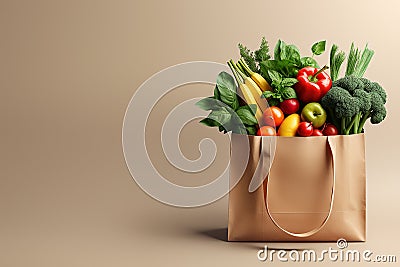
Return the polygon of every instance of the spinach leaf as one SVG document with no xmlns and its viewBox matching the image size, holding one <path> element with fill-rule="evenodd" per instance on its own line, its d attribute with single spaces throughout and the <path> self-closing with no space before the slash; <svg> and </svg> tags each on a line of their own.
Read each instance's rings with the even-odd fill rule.
<svg viewBox="0 0 400 267">
<path fill-rule="evenodd" d="M 278 72 L 284 77 L 296 77 L 299 68 L 296 63 L 294 63 L 288 60 L 269 60 L 261 63 L 261 74 L 266 78 L 269 83 L 273 82 L 272 81 L 268 74 L 268 70 L 274 70 Z"/>
<path fill-rule="evenodd" d="M 213 110 L 218 109 L 222 107 L 223 107 L 223 103 L 222 103 L 218 100 L 213 97 L 208 97 L 203 99 L 202 99 L 196 103 L 197 104 L 195 105 L 204 110 Z"/>
<path fill-rule="evenodd" d="M 243 125 L 239 125 L 239 127 L 235 127 L 233 130 L 232 128 L 232 132 L 235 133 L 244 135 L 249 134 L 251 135 L 252 134 L 247 132 L 245 127 Z"/>
<path fill-rule="evenodd" d="M 313 44 L 311 50 L 314 56 L 315 55 L 320 55 L 325 51 L 326 41 L 324 40 L 322 41 L 320 41 Z"/>
<path fill-rule="evenodd" d="M 251 113 L 255 116 L 257 109 L 257 105 L 255 104 L 250 104 L 246 106 L 244 106 L 242 107 L 249 109 L 247 110 L 251 111 Z"/>
<path fill-rule="evenodd" d="M 221 126 L 219 123 L 207 117 L 203 119 L 199 122 L 205 125 L 210 127 L 214 127 Z"/>
<path fill-rule="evenodd" d="M 228 122 L 222 126 L 224 130 L 224 133 L 231 131 L 234 133 L 241 134 L 247 134 L 245 126 L 241 121 L 239 117 L 236 113 L 233 113 L 232 115 L 232 119 Z"/>
<path fill-rule="evenodd" d="M 226 72 L 222 72 L 218 75 L 217 80 L 217 86 L 220 96 L 221 101 L 223 102 L 235 110 L 239 107 L 239 103 L 236 92 L 236 87 L 235 82 L 232 76 Z"/>
<path fill-rule="evenodd" d="M 283 49 L 283 55 L 281 52 L 281 60 L 287 60 L 293 62 L 291 63 L 296 63 L 300 62 L 300 54 L 299 50 L 296 46 L 292 45 L 286 45 Z"/>
<path fill-rule="evenodd" d="M 246 129 L 249 135 L 256 135 L 257 131 L 257 128 L 254 126 L 246 126 Z"/>
<path fill-rule="evenodd" d="M 278 41 L 274 50 L 274 60 L 282 61 L 283 60 L 287 60 L 292 62 L 293 63 L 299 63 L 300 61 L 300 53 L 298 48 L 294 45 L 289 45 L 284 42 L 285 41 L 279 40 Z"/>
<path fill-rule="evenodd" d="M 283 49 L 282 48 L 286 45 L 285 42 L 279 39 L 276 44 L 274 50 L 274 60 L 281 60 L 281 53 Z"/>
<path fill-rule="evenodd" d="M 258 124 L 258 122 L 254 115 L 254 114 L 245 107 L 240 107 L 236 112 L 242 122 L 247 125 L 254 125 Z"/>
<path fill-rule="evenodd" d="M 220 100 L 220 93 L 219 93 L 217 85 L 216 85 L 214 89 L 214 98 L 218 100 Z"/>
<path fill-rule="evenodd" d="M 269 75 L 268 72 L 270 70 L 278 71 L 278 73 L 280 68 L 279 65 L 279 61 L 277 60 L 269 60 L 261 62 L 260 67 L 260 71 L 262 76 L 270 83 L 272 82 L 272 80 Z"/>
<path fill-rule="evenodd" d="M 310 66 L 316 68 L 320 68 L 319 64 L 317 62 L 314 58 L 310 57 L 305 57 L 301 58 L 301 65 L 302 69 L 304 67 Z"/>
<path fill-rule="evenodd" d="M 297 77 L 297 75 L 299 68 L 297 64 L 293 62 L 286 60 L 285 61 L 281 61 L 281 72 L 284 77 L 293 77 L 293 78 Z"/>
<path fill-rule="evenodd" d="M 232 115 L 225 107 L 222 107 L 222 108 L 215 110 L 212 111 L 208 116 L 209 119 L 213 120 L 222 125 L 225 124 L 231 119 Z"/>
</svg>

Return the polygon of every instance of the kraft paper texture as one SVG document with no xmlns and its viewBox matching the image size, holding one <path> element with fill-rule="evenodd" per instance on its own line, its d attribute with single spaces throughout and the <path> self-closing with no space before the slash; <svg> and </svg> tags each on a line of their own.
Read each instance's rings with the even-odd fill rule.
<svg viewBox="0 0 400 267">
<path fill-rule="evenodd" d="M 249 186 L 261 154 L 261 149 L 269 149 L 262 146 L 262 137 L 238 135 L 233 134 L 231 141 L 231 152 L 230 173 L 231 181 L 237 180 L 239 171 L 236 163 L 241 160 L 243 150 L 247 144 L 245 139 L 248 138 L 250 149 L 249 161 L 246 170 L 238 183 L 231 191 L 229 195 L 229 208 L 228 241 L 336 241 L 340 238 L 344 238 L 348 241 L 366 241 L 366 182 L 365 159 L 365 145 L 364 134 L 340 136 L 322 137 L 277 137 L 275 155 L 268 179 L 254 193 L 249 193 Z M 325 219 L 330 215 L 323 227 L 310 236 L 302 237 L 297 237 L 286 233 L 274 224 L 267 212 L 265 201 L 266 186 L 268 186 L 268 203 L 270 214 L 281 228 L 291 233 L 304 233 L 319 228 Z M 329 210 L 332 196 L 334 165 L 335 167 L 335 181 L 333 205 L 329 215 Z"/>
</svg>

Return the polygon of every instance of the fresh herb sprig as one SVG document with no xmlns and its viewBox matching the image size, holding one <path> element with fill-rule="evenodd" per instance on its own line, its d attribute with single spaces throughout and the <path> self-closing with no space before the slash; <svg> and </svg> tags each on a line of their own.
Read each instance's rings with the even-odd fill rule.
<svg viewBox="0 0 400 267">
<path fill-rule="evenodd" d="M 299 81 L 295 78 L 286 78 L 282 76 L 279 72 L 273 70 L 269 70 L 271 71 L 268 71 L 269 77 L 271 78 L 272 82 L 271 84 L 274 89 L 273 91 L 264 91 L 263 93 L 263 97 L 267 99 L 270 106 L 275 106 L 279 104 L 281 102 L 286 99 L 297 98 L 297 96 L 295 90 L 291 87 Z"/>
<path fill-rule="evenodd" d="M 269 53 L 269 46 L 267 41 L 265 37 L 262 37 L 261 44 L 260 43 L 260 48 L 254 52 L 255 60 L 258 63 L 263 62 L 261 61 L 269 60 L 271 57 Z"/>
<path fill-rule="evenodd" d="M 265 37 L 262 37 L 261 43 L 259 49 L 253 52 L 245 46 L 244 45 L 239 43 L 238 45 L 240 54 L 242 58 L 243 58 L 245 62 L 252 71 L 255 72 L 259 73 L 260 69 L 260 63 L 264 61 L 269 60 L 271 57 L 269 53 L 269 46 L 267 41 Z"/>
<path fill-rule="evenodd" d="M 238 46 L 241 57 L 243 58 L 245 62 L 252 71 L 257 72 L 258 70 L 258 68 L 255 59 L 254 52 L 252 52 L 245 46 L 239 43 Z"/>
</svg>

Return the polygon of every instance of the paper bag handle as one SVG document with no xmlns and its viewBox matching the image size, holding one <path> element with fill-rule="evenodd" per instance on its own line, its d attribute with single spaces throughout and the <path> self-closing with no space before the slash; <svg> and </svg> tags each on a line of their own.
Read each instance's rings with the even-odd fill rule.
<svg viewBox="0 0 400 267">
<path fill-rule="evenodd" d="M 296 233 L 289 231 L 285 229 L 281 226 L 278 223 L 273 217 L 269 209 L 268 200 L 268 192 L 269 188 L 268 183 L 269 179 L 269 173 L 266 179 L 266 194 L 265 201 L 266 209 L 267 213 L 274 225 L 287 234 L 292 236 L 295 237 L 300 237 L 302 238 L 311 236 L 320 231 L 325 225 L 328 221 L 332 213 L 335 191 L 336 176 L 335 155 L 336 150 L 334 144 L 331 143 L 329 136 L 328 135 L 327 140 L 328 146 L 330 150 L 332 158 L 333 176 L 333 181 L 332 185 L 331 198 L 330 202 L 329 211 L 327 215 L 321 224 L 321 225 L 309 231 L 302 233 Z M 262 153 L 269 153 L 264 151 L 268 150 L 263 147 L 262 151 L 264 152 Z M 264 138 L 262 138 L 263 145 L 265 145 L 264 140 Z"/>
</svg>

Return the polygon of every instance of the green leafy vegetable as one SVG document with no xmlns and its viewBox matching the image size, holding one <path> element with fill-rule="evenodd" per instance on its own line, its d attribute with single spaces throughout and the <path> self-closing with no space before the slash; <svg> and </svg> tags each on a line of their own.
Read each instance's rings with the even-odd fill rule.
<svg viewBox="0 0 400 267">
<path fill-rule="evenodd" d="M 319 64 L 317 62 L 314 58 L 310 57 L 304 57 L 300 59 L 301 63 L 301 67 L 311 66 L 315 68 L 320 68 Z"/>
<path fill-rule="evenodd" d="M 319 68 L 319 65 L 316 60 L 312 57 L 301 57 L 299 50 L 295 45 L 287 44 L 283 40 L 278 40 L 275 46 L 274 51 L 274 60 L 267 60 L 263 61 L 260 65 L 260 72 L 263 77 L 271 84 L 272 80 L 268 73 L 269 70 L 273 70 L 279 72 L 283 77 L 292 78 L 296 78 L 299 69 L 308 66 Z M 312 47 L 312 51 L 313 55 L 318 55 L 322 54 L 325 50 L 326 41 L 322 41 L 315 43 Z"/>
<path fill-rule="evenodd" d="M 221 124 L 222 125 L 226 124 L 230 120 L 232 116 L 231 112 L 224 107 L 223 107 L 216 109 L 211 111 L 211 112 L 208 116 L 208 118 L 217 122 Z"/>
<path fill-rule="evenodd" d="M 288 60 L 269 60 L 261 63 L 261 74 L 267 81 L 270 85 L 272 83 L 272 79 L 269 76 L 269 75 L 268 71 L 271 70 L 276 71 L 285 77 L 290 77 L 295 78 L 297 75 L 299 68 L 297 64 Z"/>
<path fill-rule="evenodd" d="M 202 119 L 200 122 L 201 123 L 207 126 L 212 127 L 219 127 L 220 125 L 219 123 L 207 117 L 207 118 Z"/>
<path fill-rule="evenodd" d="M 311 52 L 312 50 L 313 55 L 320 55 L 325 51 L 326 41 L 324 40 L 322 41 L 316 42 L 316 43 L 312 45 Z"/>
<path fill-rule="evenodd" d="M 238 108 L 241 109 L 246 109 L 251 112 L 251 114 L 255 116 L 256 114 L 257 109 L 257 105 L 255 104 L 251 104 L 247 105 L 244 105 Z"/>
<path fill-rule="evenodd" d="M 219 107 L 223 107 L 220 102 L 217 101 L 216 102 L 214 97 L 209 97 L 202 99 L 195 104 L 200 108 L 204 110 L 209 110 L 218 109 Z"/>
<path fill-rule="evenodd" d="M 297 83 L 298 81 L 297 79 L 293 78 L 284 78 L 281 83 L 282 86 L 285 87 L 290 87 Z"/>
<path fill-rule="evenodd" d="M 298 48 L 294 45 L 290 45 L 286 44 L 283 40 L 278 40 L 274 50 L 274 60 L 278 60 L 281 61 L 286 60 L 294 63 L 298 63 L 300 60 L 300 53 Z"/>
<path fill-rule="evenodd" d="M 297 97 L 296 93 L 294 89 L 290 87 L 284 87 L 281 92 L 283 100 L 288 99 L 296 98 Z"/>
<path fill-rule="evenodd" d="M 236 112 L 239 117 L 244 124 L 251 125 L 255 125 L 258 123 L 254 115 L 254 114 L 245 107 L 240 107 Z"/>
<path fill-rule="evenodd" d="M 254 126 L 246 126 L 247 133 L 250 135 L 256 135 L 257 131 L 257 128 Z"/>
<path fill-rule="evenodd" d="M 232 76 L 226 72 L 222 72 L 218 75 L 217 80 L 217 86 L 219 94 L 220 100 L 235 110 L 239 107 L 239 103 L 236 92 L 236 87 L 235 82 Z"/>
<path fill-rule="evenodd" d="M 268 74 L 271 80 L 273 85 L 279 85 L 282 81 L 282 75 L 278 72 L 274 70 L 270 70 L 269 69 Z"/>
<path fill-rule="evenodd" d="M 199 122 L 210 127 L 218 127 L 220 131 L 226 133 L 232 131 L 233 133 L 254 135 L 257 130 L 258 121 L 256 119 L 255 114 L 257 110 L 257 106 L 253 104 L 251 105 L 247 105 L 239 106 L 238 97 L 236 93 L 236 86 L 232 76 L 225 72 L 221 72 L 218 76 L 216 86 L 214 90 L 214 96 L 202 99 L 195 104 L 203 110 L 211 110 L 208 116 Z"/>
<path fill-rule="evenodd" d="M 272 81 L 271 84 L 274 89 L 273 91 L 264 91 L 263 93 L 263 97 L 267 99 L 270 106 L 275 106 L 279 104 L 281 102 L 286 99 L 297 98 L 296 93 L 292 86 L 297 83 L 297 79 L 293 78 L 285 78 L 278 72 L 273 70 L 269 70 L 268 74 Z"/>
<path fill-rule="evenodd" d="M 294 63 L 299 63 L 300 59 L 300 53 L 298 48 L 294 45 L 287 45 L 285 46 L 284 46 L 281 52 L 281 60 L 287 60 Z"/>
<path fill-rule="evenodd" d="M 220 93 L 219 93 L 217 85 L 216 85 L 214 89 L 214 99 L 220 99 Z"/>
<path fill-rule="evenodd" d="M 276 44 L 274 50 L 274 59 L 277 60 L 282 60 L 281 58 L 281 54 L 283 50 L 283 49 L 286 45 L 287 44 L 283 41 L 279 39 Z"/>
</svg>

